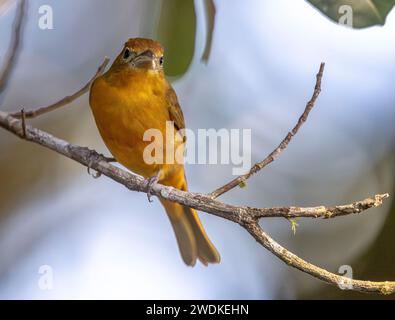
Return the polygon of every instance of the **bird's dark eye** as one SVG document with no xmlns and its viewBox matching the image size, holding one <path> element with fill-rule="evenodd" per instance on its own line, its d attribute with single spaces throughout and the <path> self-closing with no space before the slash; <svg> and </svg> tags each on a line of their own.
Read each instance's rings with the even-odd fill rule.
<svg viewBox="0 0 395 320">
<path fill-rule="evenodd" d="M 123 59 L 127 60 L 131 55 L 131 52 L 129 48 L 125 48 L 123 56 Z"/>
<path fill-rule="evenodd" d="M 164 61 L 164 57 L 162 55 L 159 60 L 160 65 L 163 65 Z"/>
</svg>

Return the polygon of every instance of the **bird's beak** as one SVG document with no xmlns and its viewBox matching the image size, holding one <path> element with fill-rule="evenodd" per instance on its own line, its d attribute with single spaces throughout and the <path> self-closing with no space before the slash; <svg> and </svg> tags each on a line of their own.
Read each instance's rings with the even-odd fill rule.
<svg viewBox="0 0 395 320">
<path fill-rule="evenodd" d="M 131 61 L 131 63 L 134 67 L 141 68 L 150 69 L 154 69 L 155 67 L 155 57 L 152 51 L 151 50 L 147 50 L 143 52 L 134 57 Z"/>
</svg>

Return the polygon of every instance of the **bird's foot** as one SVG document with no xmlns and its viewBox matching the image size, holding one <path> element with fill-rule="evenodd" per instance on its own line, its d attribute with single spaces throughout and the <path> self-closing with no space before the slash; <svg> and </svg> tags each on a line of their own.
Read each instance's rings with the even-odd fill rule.
<svg viewBox="0 0 395 320">
<path fill-rule="evenodd" d="M 152 198 L 151 200 L 153 188 L 158 182 L 160 174 L 160 171 L 158 171 L 158 172 L 155 176 L 149 177 L 151 178 L 146 179 L 147 185 L 147 197 L 149 202 L 153 202 Z"/>
<path fill-rule="evenodd" d="M 117 162 L 117 160 L 113 157 L 107 157 L 101 154 L 98 155 L 101 156 L 106 162 L 111 163 Z"/>
<path fill-rule="evenodd" d="M 117 162 L 115 158 L 111 157 L 107 157 L 102 154 L 100 154 L 93 150 L 90 150 L 89 159 L 89 161 L 87 167 L 88 174 L 92 176 L 95 179 L 99 178 L 101 175 L 101 173 L 97 171 L 93 172 L 91 172 L 92 169 L 95 162 L 104 161 L 109 163 L 113 162 Z"/>
</svg>

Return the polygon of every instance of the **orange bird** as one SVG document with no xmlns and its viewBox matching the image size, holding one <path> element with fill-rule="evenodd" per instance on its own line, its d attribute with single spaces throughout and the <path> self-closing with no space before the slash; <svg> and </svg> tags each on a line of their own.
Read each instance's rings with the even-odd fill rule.
<svg viewBox="0 0 395 320">
<path fill-rule="evenodd" d="M 179 138 L 179 130 L 185 128 L 184 118 L 175 92 L 165 77 L 163 69 L 163 48 L 159 43 L 149 39 L 137 38 L 128 40 L 111 67 L 105 74 L 97 78 L 92 85 L 90 92 L 90 105 L 99 131 L 106 145 L 116 160 L 130 170 L 150 180 L 150 188 L 156 182 L 182 190 L 187 191 L 187 185 L 183 163 L 178 161 L 164 162 L 154 162 L 146 161 L 144 154 L 146 147 L 152 143 L 144 138 L 144 133 L 151 129 L 159 130 L 163 135 L 164 141 L 151 142 L 166 155 L 166 148 L 172 152 L 180 148 L 184 148 L 185 140 Z M 209 263 L 219 263 L 221 257 L 206 234 L 195 210 L 160 198 L 160 200 L 167 213 L 175 233 L 182 258 L 187 265 L 194 266 L 198 258 L 205 266 Z M 166 134 L 167 121 L 172 121 L 173 134 Z"/>
</svg>

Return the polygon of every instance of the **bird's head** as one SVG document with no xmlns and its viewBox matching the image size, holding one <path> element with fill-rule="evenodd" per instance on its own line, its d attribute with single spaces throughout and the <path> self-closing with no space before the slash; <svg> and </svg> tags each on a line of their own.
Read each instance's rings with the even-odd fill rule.
<svg viewBox="0 0 395 320">
<path fill-rule="evenodd" d="M 124 46 L 121 52 L 118 56 L 114 62 L 113 66 L 121 68 L 128 68 L 144 70 L 163 71 L 163 56 L 164 50 L 161 44 L 155 41 L 150 39 L 140 38 L 132 38 L 127 41 Z"/>
</svg>

